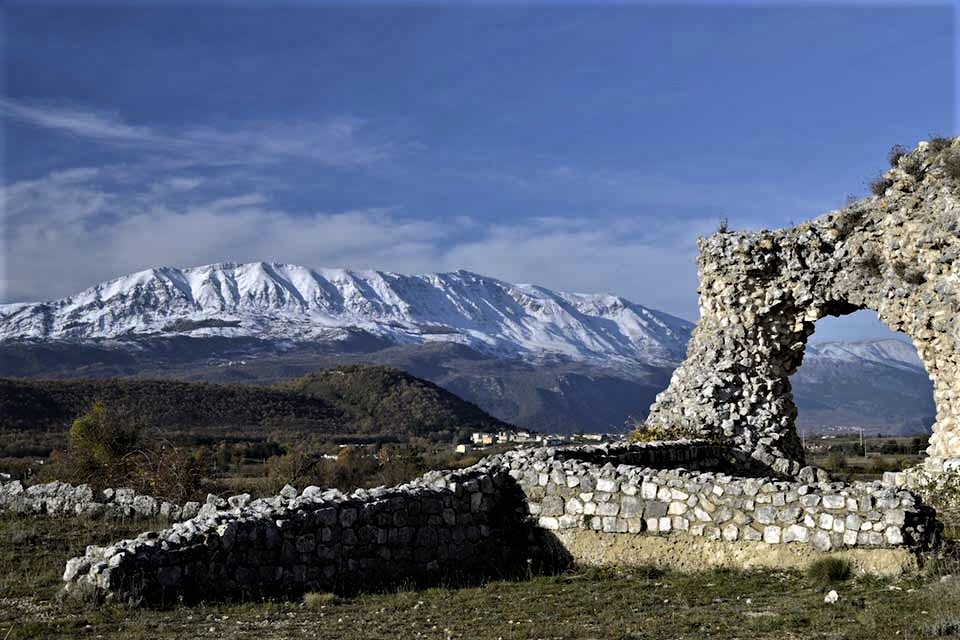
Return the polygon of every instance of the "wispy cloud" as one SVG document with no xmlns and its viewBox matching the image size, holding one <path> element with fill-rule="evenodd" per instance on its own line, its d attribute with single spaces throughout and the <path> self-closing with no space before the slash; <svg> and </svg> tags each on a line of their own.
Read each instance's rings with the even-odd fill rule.
<svg viewBox="0 0 960 640">
<path fill-rule="evenodd" d="M 82 108 L 34 104 L 27 104 L 13 100 L 0 98 L 0 112 L 9 117 L 30 124 L 74 135 L 106 141 L 123 142 L 166 142 L 148 127 L 134 126 L 124 123 L 117 114 L 98 112 Z"/>
<path fill-rule="evenodd" d="M 695 232 L 708 230 L 713 221 L 680 224 L 598 220 L 591 217 L 542 217 L 489 226 L 462 215 L 437 220 L 403 215 L 395 208 L 303 212 L 283 210 L 258 191 L 224 192 L 219 186 L 174 175 L 162 180 L 150 179 L 151 187 L 131 190 L 121 169 L 120 182 L 111 182 L 111 167 L 54 172 L 40 179 L 13 183 L 2 192 L 8 212 L 5 290 L 0 298 L 7 302 L 59 298 L 120 274 L 160 265 L 188 266 L 223 261 L 281 261 L 307 265 L 381 269 L 412 273 L 465 268 L 516 282 L 530 282 L 560 289 L 611 292 L 690 318 L 696 317 Z"/>
<path fill-rule="evenodd" d="M 163 128 L 128 123 L 118 114 L 87 109 L 82 107 L 32 103 L 0 98 L 0 113 L 13 120 L 54 131 L 136 151 L 144 155 L 168 156 L 169 164 L 192 165 L 251 165 L 298 159 L 336 167 L 365 165 L 385 159 L 398 148 L 397 143 L 378 139 L 364 120 L 349 116 L 324 117 L 315 121 L 248 122 L 225 126 L 190 125 L 177 128 Z"/>
</svg>

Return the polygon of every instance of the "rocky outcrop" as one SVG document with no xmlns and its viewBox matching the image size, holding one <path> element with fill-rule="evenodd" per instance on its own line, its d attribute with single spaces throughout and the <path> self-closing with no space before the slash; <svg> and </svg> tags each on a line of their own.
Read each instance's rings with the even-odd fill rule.
<svg viewBox="0 0 960 640">
<path fill-rule="evenodd" d="M 732 443 L 745 465 L 760 467 L 783 476 L 795 475 L 803 465 L 803 452 L 795 430 L 796 413 L 789 378 L 801 364 L 806 343 L 820 317 L 845 315 L 861 309 L 873 309 L 888 327 L 911 337 L 933 382 L 937 412 L 926 463 L 929 468 L 942 469 L 949 459 L 960 458 L 960 352 L 957 341 L 960 337 L 960 198 L 960 141 L 938 139 L 894 159 L 897 165 L 876 183 L 877 195 L 792 228 L 754 232 L 721 232 L 699 241 L 700 319 L 689 345 L 687 359 L 674 373 L 669 388 L 658 396 L 648 419 L 649 425 L 703 434 Z"/>
</svg>

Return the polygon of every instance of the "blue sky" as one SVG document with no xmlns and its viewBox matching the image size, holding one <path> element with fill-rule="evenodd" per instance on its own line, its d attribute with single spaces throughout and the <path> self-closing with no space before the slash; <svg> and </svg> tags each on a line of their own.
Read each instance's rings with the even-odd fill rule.
<svg viewBox="0 0 960 640">
<path fill-rule="evenodd" d="M 0 301 L 50 299 L 134 270 L 165 264 L 188 266 L 228 260 L 261 260 L 413 272 L 464 268 L 512 280 L 577 291 L 609 291 L 690 319 L 697 319 L 695 241 L 726 216 L 734 228 L 780 227 L 838 207 L 884 167 L 888 147 L 954 131 L 954 12 L 949 6 L 914 8 L 886 4 L 806 8 L 766 6 L 474 6 L 247 6 L 104 7 L 74 3 L 48 8 L 10 4 L 3 10 L 5 85 L 0 111 L 4 126 L 4 281 Z M 861 318 L 824 327 L 818 338 L 879 334 L 875 320 Z"/>
</svg>

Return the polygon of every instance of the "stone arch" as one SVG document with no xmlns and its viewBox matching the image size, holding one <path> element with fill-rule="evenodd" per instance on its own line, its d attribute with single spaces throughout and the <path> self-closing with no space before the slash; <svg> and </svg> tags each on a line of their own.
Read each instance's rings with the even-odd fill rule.
<svg viewBox="0 0 960 640">
<path fill-rule="evenodd" d="M 960 147 L 957 139 L 949 146 L 922 144 L 884 176 L 888 186 L 884 195 L 871 197 L 797 226 L 773 231 L 720 233 L 698 240 L 700 319 L 689 346 L 687 359 L 674 373 L 670 385 L 654 402 L 647 422 L 654 426 L 679 428 L 726 439 L 745 464 L 783 475 L 795 475 L 805 462 L 795 427 L 796 414 L 789 378 L 801 364 L 805 345 L 817 320 L 830 315 L 845 315 L 861 309 L 872 309 L 890 329 L 910 336 L 933 382 L 937 416 L 924 465 L 931 469 L 942 469 L 950 459 L 960 458 L 960 343 L 960 206 L 958 181 L 948 176 L 945 164 L 952 154 L 960 161 Z"/>
</svg>

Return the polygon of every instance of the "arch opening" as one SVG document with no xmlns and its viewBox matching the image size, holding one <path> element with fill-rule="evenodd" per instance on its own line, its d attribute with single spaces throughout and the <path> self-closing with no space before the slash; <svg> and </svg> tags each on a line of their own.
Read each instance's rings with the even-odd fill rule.
<svg viewBox="0 0 960 640">
<path fill-rule="evenodd" d="M 877 478 L 887 471 L 901 471 L 922 461 L 936 416 L 932 382 L 910 338 L 887 327 L 873 311 L 863 309 L 840 316 L 827 316 L 815 322 L 814 333 L 808 338 L 800 367 L 790 376 L 793 399 L 797 409 L 796 425 L 807 463 L 827 469 L 834 477 L 859 478 Z"/>
</svg>

